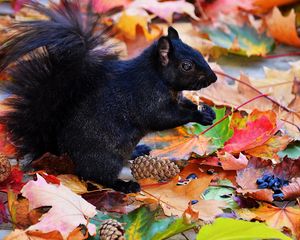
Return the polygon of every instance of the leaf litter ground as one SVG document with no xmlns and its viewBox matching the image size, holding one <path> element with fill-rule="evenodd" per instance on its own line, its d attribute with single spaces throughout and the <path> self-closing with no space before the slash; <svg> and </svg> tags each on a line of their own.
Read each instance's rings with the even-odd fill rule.
<svg viewBox="0 0 300 240">
<path fill-rule="evenodd" d="M 30 175 L 18 166 L 13 167 L 10 176 L 4 182 L 0 183 L 1 191 L 5 193 L 0 205 L 1 221 L 13 223 L 14 231 L 5 239 L 80 239 L 86 239 L 90 233 L 89 239 L 99 239 L 99 233 L 94 234 L 105 220 L 112 218 L 124 224 L 126 239 L 164 239 L 189 230 L 186 234 L 193 240 L 200 227 L 197 239 L 260 239 L 265 238 L 288 239 L 296 239 L 300 237 L 300 210 L 299 206 L 300 188 L 300 134 L 299 130 L 300 114 L 300 63 L 297 58 L 286 56 L 280 59 L 275 56 L 300 51 L 298 49 L 280 45 L 271 53 L 276 41 L 299 47 L 299 38 L 296 32 L 295 18 L 299 16 L 297 5 L 287 5 L 286 8 L 295 9 L 295 13 L 283 14 L 276 7 L 297 1 L 280 0 L 276 1 L 247 0 L 237 2 L 222 0 L 212 2 L 196 1 L 195 5 L 180 0 L 167 10 L 162 5 L 171 3 L 155 1 L 147 5 L 142 1 L 111 1 L 96 1 L 95 8 L 98 12 L 105 12 L 114 7 L 124 7 L 123 11 L 119 12 L 110 19 L 119 31 L 116 41 L 121 41 L 125 46 L 128 58 L 134 56 L 167 29 L 167 23 L 173 22 L 183 40 L 203 53 L 216 60 L 210 63 L 220 79 L 212 86 L 198 92 L 186 93 L 187 97 L 197 103 L 202 101 L 215 106 L 218 124 L 211 129 L 192 123 L 175 129 L 149 135 L 142 141 L 152 148 L 151 155 L 175 159 L 181 169 L 180 174 L 167 182 L 161 182 L 151 179 L 140 180 L 142 191 L 136 194 L 125 194 L 104 188 L 94 183 L 82 181 L 72 174 L 74 167 L 66 156 L 56 157 L 48 153 L 34 164 L 36 172 Z M 11 157 L 15 154 L 14 148 L 7 140 L 4 126 L 1 126 L 0 142 L 1 152 Z M 41 18 L 33 13 L 20 10 L 16 16 L 20 19 Z M 178 16 L 185 13 L 190 17 L 188 23 L 172 18 L 175 11 Z M 10 20 L 7 15 L 0 22 L 4 29 Z M 265 22 L 252 18 L 253 14 L 258 14 Z M 15 1 L 15 8 L 19 9 L 23 1 Z M 160 18 L 162 21 L 152 21 L 154 17 Z M 269 35 L 260 35 L 269 29 Z M 0 38 L 5 40 L 5 30 Z M 62 165 L 62 168 L 52 168 L 56 165 Z M 4 74 L 1 79 L 9 79 Z M 282 28 L 283 20 L 287 27 Z M 194 9 L 201 14 L 195 15 Z M 43 160 L 47 160 L 48 164 L 43 164 Z M 264 65 L 270 67 L 263 70 Z M 238 55 L 225 55 L 230 53 Z"/>
</svg>

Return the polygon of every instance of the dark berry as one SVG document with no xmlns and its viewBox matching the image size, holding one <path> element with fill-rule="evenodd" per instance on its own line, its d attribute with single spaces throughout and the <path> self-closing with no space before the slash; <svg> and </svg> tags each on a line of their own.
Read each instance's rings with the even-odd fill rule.
<svg viewBox="0 0 300 240">
<path fill-rule="evenodd" d="M 193 173 L 189 175 L 185 178 L 188 180 L 197 179 L 198 178 L 196 174 Z"/>
<path fill-rule="evenodd" d="M 262 182 L 266 182 L 262 179 L 261 178 L 257 179 L 256 183 L 259 184 L 257 185 L 264 183 Z"/>
<path fill-rule="evenodd" d="M 284 181 L 282 185 L 285 186 L 289 185 L 289 181 L 285 180 Z"/>
<path fill-rule="evenodd" d="M 279 189 L 277 189 L 273 191 L 275 192 L 273 193 L 278 194 L 283 192 Z"/>
<path fill-rule="evenodd" d="M 199 202 L 198 200 L 192 200 L 189 202 L 193 205 Z"/>
<path fill-rule="evenodd" d="M 278 194 L 273 194 L 273 198 L 276 200 L 283 200 L 284 198 L 284 194 L 282 193 L 276 193 Z"/>
<path fill-rule="evenodd" d="M 258 185 L 259 190 L 260 189 L 264 189 L 268 187 L 268 183 L 267 182 L 263 182 L 263 183 Z"/>
<path fill-rule="evenodd" d="M 263 181 L 268 181 L 268 179 L 272 176 L 268 174 L 266 176 L 265 174 L 262 178 Z"/>
<path fill-rule="evenodd" d="M 270 179 L 269 184 L 268 182 L 268 187 L 271 188 L 274 184 L 276 181 L 275 179 Z"/>
<path fill-rule="evenodd" d="M 214 169 L 208 169 L 207 172 L 207 174 L 211 175 L 214 174 Z"/>
</svg>

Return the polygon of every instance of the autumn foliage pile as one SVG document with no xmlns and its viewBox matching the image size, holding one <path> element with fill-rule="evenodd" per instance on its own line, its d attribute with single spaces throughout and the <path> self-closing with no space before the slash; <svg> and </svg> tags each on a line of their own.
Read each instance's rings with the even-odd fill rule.
<svg viewBox="0 0 300 240">
<path fill-rule="evenodd" d="M 214 107 L 216 118 L 213 125 L 208 127 L 193 123 L 173 129 L 149 134 L 140 142 L 152 148 L 148 159 L 167 159 L 177 163 L 175 174 L 180 171 L 175 177 L 167 180 L 163 177 L 138 179 L 143 191 L 135 194 L 125 194 L 104 188 L 94 183 L 81 181 L 74 175 L 74 165 L 67 156 L 55 156 L 48 153 L 32 163 L 34 170 L 26 171 L 17 164 L 10 164 L 7 158 L 18 158 L 15 147 L 10 142 L 4 125 L 0 125 L 0 152 L 6 156 L 0 157 L 0 189 L 1 193 L 0 210 L 0 223 L 10 223 L 15 230 L 5 239 L 100 239 L 100 233 L 107 234 L 112 229 L 121 240 L 121 235 L 127 239 L 164 239 L 184 232 L 197 239 L 300 239 L 300 61 L 291 62 L 288 70 L 264 68 L 265 76 L 259 79 L 244 74 L 234 77 L 225 72 L 216 62 L 220 56 L 233 54 L 238 55 L 245 61 L 259 62 L 268 59 L 300 54 L 296 51 L 277 55 L 270 54 L 280 43 L 299 48 L 300 4 L 298 0 L 244 0 L 240 1 L 222 0 L 168 1 L 150 0 L 93 0 L 94 11 L 102 16 L 99 21 L 112 26 L 117 34 L 110 40 L 117 43 L 124 59 L 134 57 L 164 33 L 170 23 L 177 29 L 182 40 L 198 50 L 210 60 L 210 65 L 218 76 L 218 82 L 205 89 L 183 94 L 196 103 L 204 102 Z M 0 41 L 6 40 L 7 26 L 16 19 L 22 20 L 40 19 L 44 17 L 23 6 L 26 1 L 15 0 L 5 4 L 11 6 L 11 14 L 0 16 Z M 10 81 L 9 75 L 1 74 L 1 80 Z M 140 173 L 139 176 L 153 176 L 150 172 Z M 113 240 L 112 236 L 101 236 Z M 142 171 L 151 171 L 152 167 Z M 1 107 L 2 112 L 7 109 Z"/>
</svg>

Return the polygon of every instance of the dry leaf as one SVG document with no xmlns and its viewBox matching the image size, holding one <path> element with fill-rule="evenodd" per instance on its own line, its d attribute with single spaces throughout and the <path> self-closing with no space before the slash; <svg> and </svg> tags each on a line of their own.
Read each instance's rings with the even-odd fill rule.
<svg viewBox="0 0 300 240">
<path fill-rule="evenodd" d="M 271 15 L 266 17 L 266 20 L 269 32 L 272 36 L 274 38 L 280 42 L 298 47 L 300 47 L 300 39 L 297 33 L 296 24 L 296 15 L 293 9 L 291 11 L 288 16 L 283 16 L 279 9 L 278 8 L 274 8 Z"/>
<path fill-rule="evenodd" d="M 66 175 L 60 175 L 56 177 L 62 182 L 60 183 L 67 187 L 75 193 L 80 194 L 86 193 L 87 191 L 87 184 L 83 181 L 79 180 L 78 176 L 73 175 L 69 174 L 64 174 Z"/>
<path fill-rule="evenodd" d="M 269 204 L 262 204 L 262 206 L 257 209 L 251 209 L 251 212 L 255 214 L 258 219 L 265 221 L 271 227 L 281 230 L 285 227 L 289 228 L 292 232 L 294 234 L 298 236 L 300 236 L 300 230 L 299 226 L 300 222 L 300 209 L 297 207 L 291 207 L 279 208 Z"/>
<path fill-rule="evenodd" d="M 222 168 L 225 170 L 238 170 L 242 169 L 246 167 L 248 163 L 248 158 L 241 153 L 240 153 L 238 158 L 236 158 L 231 154 L 227 152 L 221 153 L 218 152 L 218 158 L 219 158 L 222 165 Z"/>
<path fill-rule="evenodd" d="M 51 206 L 51 209 L 41 217 L 40 222 L 29 227 L 28 230 L 39 230 L 45 232 L 57 230 L 66 238 L 75 228 L 81 224 L 86 225 L 90 234 L 93 235 L 96 233 L 96 228 L 94 224 L 88 223 L 88 219 L 94 216 L 96 213 L 95 207 L 87 202 L 81 197 L 72 192 L 71 190 L 62 185 L 57 185 L 49 184 L 37 173 L 37 181 L 29 181 L 23 188 L 21 192 L 29 201 L 30 210 L 36 208 L 44 206 Z"/>
</svg>

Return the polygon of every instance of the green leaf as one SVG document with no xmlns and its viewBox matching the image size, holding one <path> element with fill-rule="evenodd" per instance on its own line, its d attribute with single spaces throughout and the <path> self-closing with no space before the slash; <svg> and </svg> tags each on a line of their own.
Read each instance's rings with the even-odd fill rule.
<svg viewBox="0 0 300 240">
<path fill-rule="evenodd" d="M 291 143 L 290 143 L 285 150 L 282 151 L 278 153 L 279 157 L 283 158 L 284 157 L 286 156 L 292 159 L 296 159 L 300 158 L 300 141 L 296 141 Z"/>
<path fill-rule="evenodd" d="M 214 223 L 210 225 L 206 225 L 201 228 L 197 236 L 197 240 L 248 240 L 269 239 L 273 239 L 290 240 L 292 239 L 275 229 L 271 228 L 266 225 L 262 223 L 256 222 L 249 222 L 245 221 L 226 218 L 218 218 Z"/>
<path fill-rule="evenodd" d="M 228 49 L 229 52 L 240 55 L 247 56 L 263 56 L 274 49 L 274 39 L 267 37 L 266 33 L 259 35 L 254 28 L 247 25 L 241 26 L 230 25 L 226 25 L 229 30 L 229 34 L 220 29 L 204 28 L 202 31 L 208 34 L 210 39 L 217 45 L 224 49 Z"/>
<path fill-rule="evenodd" d="M 191 228 L 195 225 L 191 224 L 185 224 L 182 219 L 176 219 L 172 217 L 156 220 L 156 211 L 151 211 L 146 207 L 142 207 L 132 212 L 127 215 L 123 215 L 118 221 L 125 223 L 126 239 L 145 240 L 158 240 L 167 238 Z"/>
<path fill-rule="evenodd" d="M 232 188 L 225 187 L 219 186 L 209 186 L 205 191 L 203 195 L 203 198 L 206 200 L 217 200 L 224 201 L 226 202 L 228 207 L 232 209 L 238 208 L 239 207 L 237 203 L 233 200 L 232 196 L 234 195 L 235 190 Z M 225 180 L 220 180 L 218 181 L 218 185 L 229 186 L 233 186 L 233 185 L 230 180 L 224 179 Z M 224 197 L 224 196 L 228 196 L 229 197 Z"/>
<path fill-rule="evenodd" d="M 224 146 L 224 144 L 228 139 L 232 137 L 233 133 L 233 129 L 230 128 L 230 124 L 231 118 L 230 116 L 224 120 L 220 123 L 204 134 L 207 137 L 212 138 L 212 141 L 216 149 L 218 149 Z M 226 108 L 225 107 L 221 108 L 215 108 L 214 106 L 213 110 L 214 110 L 216 114 L 216 118 L 214 121 L 214 123 L 218 121 L 224 117 L 226 112 Z M 194 125 L 193 123 L 194 130 L 194 134 L 198 135 L 209 127 L 210 126 L 204 126 L 197 123 L 195 123 Z"/>
</svg>

